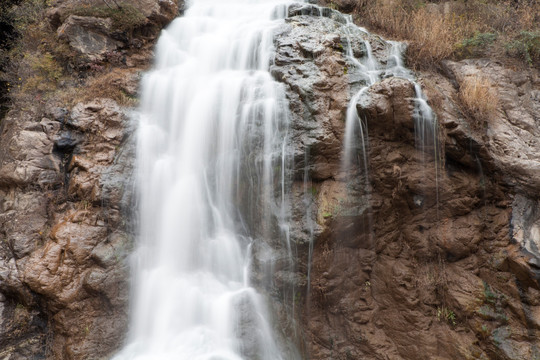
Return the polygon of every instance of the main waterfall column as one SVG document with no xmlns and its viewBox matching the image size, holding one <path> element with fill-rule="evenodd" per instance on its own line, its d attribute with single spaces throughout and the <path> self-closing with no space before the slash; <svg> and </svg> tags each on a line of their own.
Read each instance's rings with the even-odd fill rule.
<svg viewBox="0 0 540 360">
<path fill-rule="evenodd" d="M 273 360 L 287 358 L 272 331 L 272 322 L 263 299 L 250 284 L 248 248 L 252 242 L 263 237 L 273 228 L 280 229 L 287 218 L 284 184 L 275 181 L 280 175 L 273 172 L 287 162 L 288 107 L 283 88 L 273 80 L 268 71 L 273 51 L 273 30 L 285 17 L 287 6 L 283 1 L 193 0 L 185 16 L 174 21 L 158 41 L 155 69 L 144 77 L 138 135 L 137 183 L 140 199 L 140 231 L 138 245 L 133 257 L 134 275 L 132 317 L 128 344 L 115 360 L 138 359 L 262 359 Z"/>
</svg>

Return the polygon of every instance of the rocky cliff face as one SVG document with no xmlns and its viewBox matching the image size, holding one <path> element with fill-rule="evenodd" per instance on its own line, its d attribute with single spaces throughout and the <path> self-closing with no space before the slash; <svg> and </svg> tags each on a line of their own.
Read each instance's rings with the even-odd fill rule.
<svg viewBox="0 0 540 360">
<path fill-rule="evenodd" d="M 99 94 L 86 94 L 83 101 L 71 106 L 59 99 L 16 99 L 1 126 L 0 148 L 0 359 L 106 359 L 120 347 L 127 330 L 127 311 L 129 268 L 126 262 L 133 240 L 130 211 L 133 195 L 131 176 L 134 158 L 133 127 L 128 108 L 123 107 L 100 90 Z M 103 77 L 102 85 L 129 97 L 136 97 L 141 72 L 146 69 L 152 58 L 151 46 L 161 27 L 177 15 L 177 2 L 148 0 L 137 3 L 140 18 L 130 33 L 114 28 L 111 18 L 72 15 L 75 8 L 99 9 L 100 2 L 59 1 L 48 13 L 48 20 L 60 39 L 71 46 L 82 70 L 87 63 L 102 72 L 95 77 Z M 78 75 L 81 81 L 67 86 L 71 94 L 96 91 L 81 69 Z M 121 58 L 111 62 L 111 54 Z"/>
<path fill-rule="evenodd" d="M 300 323 L 303 358 L 315 359 L 539 359 L 540 303 L 540 79 L 537 69 L 512 69 L 487 60 L 446 61 L 439 72 L 417 74 L 438 119 L 439 145 L 422 150 L 417 148 L 413 115 L 414 84 L 407 80 L 391 76 L 372 86 L 357 105 L 358 114 L 366 121 L 368 173 L 361 164 L 345 173 L 341 165 L 346 112 L 350 100 L 363 82 L 345 55 L 347 31 L 344 18 L 337 12 L 305 6 L 292 6 L 286 23 L 276 32 L 276 57 L 271 74 L 287 86 L 292 116 L 291 124 L 294 153 L 291 237 L 297 250 L 297 265 L 278 269 L 274 277 L 276 297 L 294 287 L 294 303 Z M 134 153 L 131 125 L 126 108 L 118 105 L 118 98 L 86 95 L 85 100 L 69 106 L 58 100 L 15 103 L 2 124 L 0 139 L 0 359 L 104 359 L 121 346 L 127 323 L 128 269 L 126 258 L 133 244 L 129 212 L 132 202 L 130 175 Z M 143 16 L 133 32 L 119 31 L 113 15 L 105 17 L 73 10 L 83 3 L 62 1 L 48 12 L 56 34 L 76 52 L 78 61 L 109 68 L 102 86 L 118 88 L 126 96 L 135 96 L 139 75 L 148 65 L 157 30 L 173 18 L 180 4 L 166 1 L 139 0 Z M 488 78 L 496 95 L 495 111 L 482 120 L 472 115 L 459 95 L 468 78 Z M 380 63 L 388 63 L 389 45 L 376 36 L 365 35 Z M 352 50 L 357 59 L 366 56 L 362 41 L 352 41 Z M 89 91 L 89 81 L 75 85 Z"/>
<path fill-rule="evenodd" d="M 538 278 L 538 183 L 540 167 L 538 133 L 540 80 L 535 69 L 511 69 L 487 60 L 446 61 L 443 73 L 419 73 L 419 78 L 437 115 L 439 126 L 439 143 L 437 156 L 432 146 L 421 152 L 415 144 L 414 85 L 401 78 L 387 78 L 372 86 L 357 104 L 358 114 L 366 121 L 368 130 L 368 175 L 360 165 L 352 177 L 339 173 L 346 106 L 358 85 L 352 64 L 348 64 L 343 51 L 346 36 L 339 15 L 328 11 L 321 17 L 307 6 L 301 11 L 295 11 L 277 37 L 276 75 L 288 86 L 294 119 L 297 183 L 295 221 L 298 228 L 294 235 L 303 257 L 297 278 L 308 269 L 307 234 L 313 234 L 314 250 L 302 325 L 306 332 L 306 357 L 314 359 L 534 359 L 540 356 L 538 337 Z M 460 96 L 460 90 L 468 79 L 487 78 L 496 96 L 495 111 L 482 120 L 471 115 Z M 389 47 L 374 35 L 368 39 L 380 62 L 389 62 Z M 312 211 L 305 213 L 305 198 L 312 200 Z M 304 186 L 302 174 L 308 174 L 309 186 Z M 353 51 L 362 57 L 362 48 Z M 370 185 L 361 179 L 367 175 Z"/>
</svg>

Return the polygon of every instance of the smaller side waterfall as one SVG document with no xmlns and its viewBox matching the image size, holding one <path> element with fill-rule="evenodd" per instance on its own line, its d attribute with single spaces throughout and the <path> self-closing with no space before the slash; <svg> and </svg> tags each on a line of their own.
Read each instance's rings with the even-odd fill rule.
<svg viewBox="0 0 540 360">
<path fill-rule="evenodd" d="M 406 45 L 400 42 L 379 40 L 385 43 L 387 50 L 386 64 L 382 64 L 375 58 L 368 38 L 370 34 L 365 29 L 356 27 L 351 21 L 351 17 L 347 17 L 347 25 L 350 29 L 349 34 L 361 32 L 364 36 L 363 42 L 366 50 L 364 58 L 360 60 L 355 57 L 352 51 L 351 41 L 352 35 L 347 39 L 347 56 L 350 63 L 356 66 L 365 80 L 363 85 L 352 98 L 347 109 L 346 122 L 346 129 L 344 143 L 344 152 L 342 166 L 345 173 L 350 172 L 351 168 L 358 165 L 363 170 L 366 184 L 366 191 L 369 197 L 369 170 L 367 153 L 368 149 L 368 127 L 365 119 L 361 119 L 356 108 L 362 97 L 374 83 L 388 77 L 398 77 L 410 81 L 414 86 L 415 93 L 414 108 L 415 145 L 422 155 L 422 161 L 425 165 L 425 153 L 431 153 L 435 159 L 435 165 L 436 195 L 438 204 L 438 146 L 437 121 L 436 117 L 412 72 L 404 66 L 403 55 Z"/>
<path fill-rule="evenodd" d="M 314 247 L 314 236 L 315 226 L 313 218 L 313 205 L 314 201 L 313 199 L 315 190 L 312 183 L 310 176 L 309 166 L 308 166 L 310 158 L 310 150 L 308 146 L 305 152 L 304 162 L 303 187 L 303 192 L 304 196 L 303 200 L 305 208 L 306 225 L 309 232 L 309 237 L 307 269 L 307 289 L 306 293 L 308 300 L 311 289 L 311 278 L 312 262 Z M 309 303 L 305 305 L 309 308 Z"/>
<path fill-rule="evenodd" d="M 385 76 L 395 76 L 404 78 L 410 81 L 414 84 L 415 94 L 415 108 L 414 112 L 415 126 L 415 133 L 416 147 L 423 152 L 428 152 L 433 151 L 436 158 L 437 156 L 437 121 L 432 109 L 428 104 L 426 96 L 422 91 L 419 83 L 415 79 L 414 74 L 403 65 L 403 54 L 405 50 L 405 44 L 400 42 L 390 41 L 391 45 L 389 59 L 389 65 L 385 72 Z"/>
<path fill-rule="evenodd" d="M 341 166 L 337 179 L 345 183 L 346 189 L 341 201 L 346 209 L 341 215 L 361 217 L 362 224 L 355 224 L 364 229 L 370 240 L 374 241 L 372 212 L 370 204 L 372 188 L 369 171 L 369 131 L 367 120 L 362 118 L 358 111 L 357 106 L 367 95 L 373 85 L 387 78 L 395 77 L 404 79 L 410 82 L 415 91 L 413 116 L 414 120 L 415 144 L 422 158 L 431 152 L 437 157 L 437 126 L 436 119 L 412 71 L 405 67 L 403 59 L 405 44 L 393 41 L 387 41 L 377 36 L 371 35 L 366 29 L 356 26 L 349 15 L 344 15 L 334 10 L 309 4 L 294 7 L 294 15 L 329 18 L 334 21 L 340 35 L 346 62 L 345 73 L 350 76 L 353 92 L 346 111 L 346 119 Z M 311 275 L 312 245 L 313 237 L 310 233 L 307 270 L 309 284 Z M 306 169 L 304 176 L 304 198 L 307 199 L 309 175 Z M 306 199 L 306 219 L 310 219 L 312 215 Z M 309 160 L 305 159 L 307 169 Z M 438 170 L 436 166 L 436 176 L 438 179 Z M 350 218 L 343 221 L 354 221 Z"/>
<path fill-rule="evenodd" d="M 406 79 L 413 83 L 416 96 L 414 100 L 415 104 L 414 114 L 416 147 L 423 152 L 432 150 L 437 158 L 437 120 L 412 72 L 403 65 L 403 53 L 405 49 L 405 44 L 394 41 L 387 41 L 388 51 L 386 65 L 381 65 L 374 56 L 368 39 L 363 40 L 366 50 L 366 57 L 361 61 L 356 59 L 352 53 L 351 43 L 349 38 L 347 55 L 350 62 L 364 75 L 365 85 L 353 96 L 347 109 L 346 126 L 344 145 L 344 169 L 351 165 L 353 150 L 358 147 L 363 153 L 363 169 L 367 172 L 366 144 L 367 140 L 367 125 L 358 115 L 356 107 L 360 99 L 374 83 L 388 77 L 398 77 Z M 364 28 L 355 28 L 364 33 L 366 37 L 370 34 Z M 354 144 L 359 136 L 360 146 Z M 355 27 L 353 23 L 348 23 L 348 27 Z"/>
<path fill-rule="evenodd" d="M 368 135 L 367 123 L 359 117 L 356 107 L 356 105 L 371 85 L 380 80 L 381 73 L 382 69 L 376 58 L 374 57 L 371 45 L 368 40 L 362 40 L 366 50 L 365 58 L 363 62 L 359 61 L 353 54 L 351 43 L 351 34 L 347 39 L 347 56 L 350 62 L 355 65 L 365 79 L 365 84 L 352 98 L 347 109 L 346 118 L 346 127 L 344 143 L 344 154 L 342 164 L 342 170 L 349 171 L 352 164 L 354 150 L 352 149 L 357 147 L 355 138 L 360 138 L 360 144 L 359 149 L 362 154 L 362 167 L 364 171 L 364 176 L 368 179 L 367 143 Z M 350 22 L 350 18 L 348 18 L 348 29 L 355 25 Z M 366 34 L 367 30 L 360 28 L 356 28 Z"/>
<path fill-rule="evenodd" d="M 405 79 L 413 84 L 415 93 L 413 114 L 414 122 L 415 146 L 419 151 L 425 170 L 427 165 L 426 155 L 432 155 L 435 159 L 435 176 L 437 205 L 438 203 L 438 155 L 437 120 L 422 91 L 412 71 L 406 68 L 403 61 L 403 55 L 406 45 L 400 42 L 383 40 L 370 34 L 366 29 L 356 26 L 352 21 L 351 17 L 326 8 L 311 7 L 310 15 L 330 17 L 343 24 L 346 35 L 344 41 L 346 57 L 351 69 L 350 71 L 357 79 L 355 93 L 350 100 L 346 113 L 346 120 L 343 151 L 340 177 L 347 183 L 347 189 L 351 194 L 347 195 L 351 214 L 364 214 L 365 228 L 369 234 L 369 238 L 373 240 L 373 224 L 370 204 L 371 192 L 371 184 L 369 174 L 369 134 L 367 119 L 362 119 L 358 112 L 357 106 L 367 94 L 371 86 L 384 79 L 394 77 Z M 375 56 L 370 40 L 376 42 L 379 55 Z M 358 50 L 357 42 L 361 43 L 362 51 Z M 380 55 L 383 50 L 385 54 L 382 58 Z"/>
</svg>

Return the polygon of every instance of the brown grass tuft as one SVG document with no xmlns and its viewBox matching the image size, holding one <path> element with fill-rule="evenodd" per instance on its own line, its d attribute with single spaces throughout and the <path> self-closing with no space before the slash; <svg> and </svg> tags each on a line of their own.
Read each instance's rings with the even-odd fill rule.
<svg viewBox="0 0 540 360">
<path fill-rule="evenodd" d="M 455 45 L 460 39 L 465 28 L 458 19 L 450 16 L 445 16 L 438 13 L 429 11 L 425 7 L 415 11 L 412 15 L 412 20 L 411 29 L 408 37 L 414 40 L 410 44 L 408 55 L 409 60 L 414 64 L 431 65 L 451 56 L 455 49 Z"/>
<path fill-rule="evenodd" d="M 137 97 L 133 90 L 129 88 L 128 78 L 134 76 L 134 71 L 116 69 L 105 73 L 98 74 L 94 77 L 88 79 L 82 91 L 76 94 L 72 94 L 68 96 L 71 103 L 84 102 L 90 101 L 96 98 L 109 98 L 115 100 L 119 105 L 127 107 L 135 107 L 138 103 Z"/>
<path fill-rule="evenodd" d="M 468 76 L 460 83 L 459 96 L 462 103 L 470 115 L 477 121 L 477 125 L 487 121 L 496 114 L 498 106 L 498 96 L 491 81 L 485 77 L 475 76 Z"/>
<path fill-rule="evenodd" d="M 445 15 L 433 7 L 419 6 L 407 1 L 393 0 L 379 0 L 366 7 L 371 8 L 363 14 L 363 18 L 377 31 L 381 32 L 388 36 L 409 42 L 408 59 L 412 67 L 421 68 L 431 67 L 435 63 L 452 55 L 455 50 L 455 46 L 462 37 L 464 32 L 471 27 L 462 19 L 451 14 Z"/>
</svg>

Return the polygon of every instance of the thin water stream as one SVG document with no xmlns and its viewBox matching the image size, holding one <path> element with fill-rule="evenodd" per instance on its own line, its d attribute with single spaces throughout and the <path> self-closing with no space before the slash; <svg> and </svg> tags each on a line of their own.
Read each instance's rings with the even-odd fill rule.
<svg viewBox="0 0 540 360">
<path fill-rule="evenodd" d="M 352 97 L 347 110 L 344 146 L 343 169 L 348 170 L 352 164 L 354 151 L 359 147 L 362 152 L 363 167 L 368 177 L 367 151 L 367 125 L 364 120 L 359 118 L 356 106 L 360 99 L 373 84 L 385 78 L 392 77 L 398 77 L 408 80 L 414 84 L 415 96 L 414 102 L 415 106 L 414 113 L 416 147 L 423 152 L 433 149 L 437 150 L 436 118 L 412 72 L 403 65 L 403 54 L 405 50 L 405 43 L 393 41 L 385 41 L 389 49 L 385 65 L 378 62 L 374 55 L 369 40 L 363 40 L 366 51 L 365 59 L 356 59 L 353 54 L 350 38 L 347 38 L 347 56 L 349 61 L 357 67 L 365 79 L 365 85 Z M 369 35 L 366 29 L 356 27 L 351 21 L 350 17 L 347 17 L 348 21 L 347 26 Z M 360 147 L 356 144 L 358 137 L 360 141 Z"/>
</svg>

